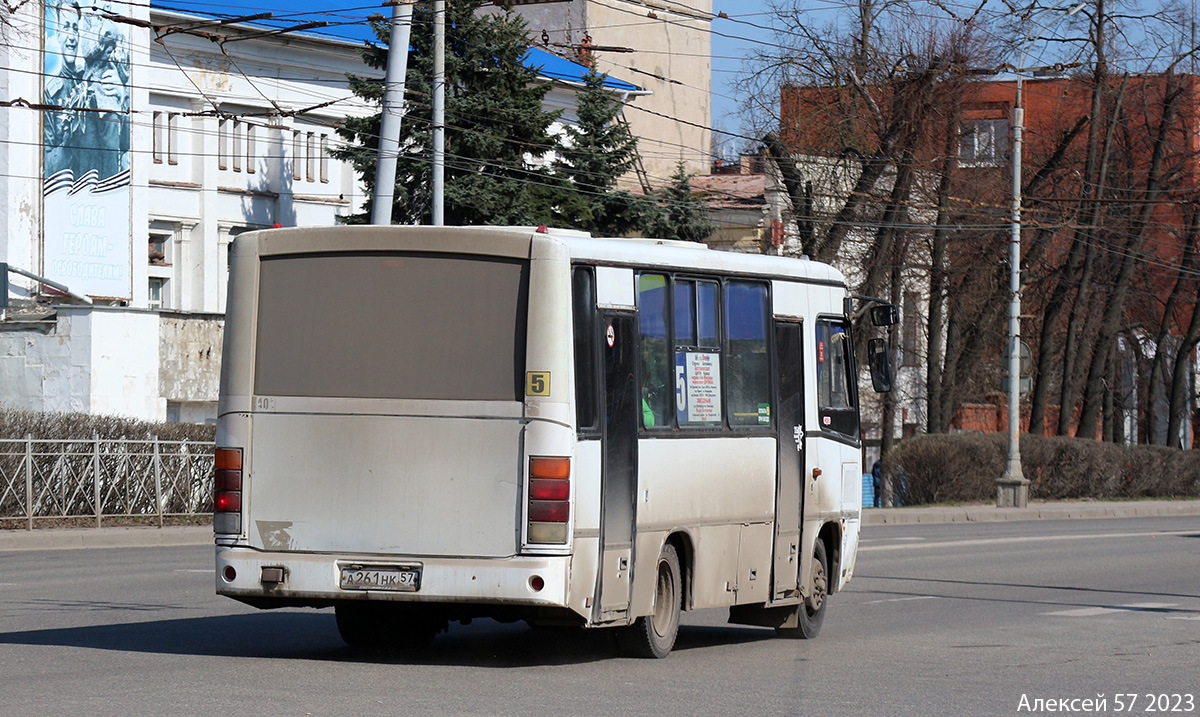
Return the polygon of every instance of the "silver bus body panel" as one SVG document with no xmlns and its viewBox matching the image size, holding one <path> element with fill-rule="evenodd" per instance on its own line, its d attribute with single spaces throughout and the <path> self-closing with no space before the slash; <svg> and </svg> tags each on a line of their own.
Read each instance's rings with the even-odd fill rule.
<svg viewBox="0 0 1200 717">
<path fill-rule="evenodd" d="M 249 546 L 266 551 L 372 554 L 400 553 L 412 556 L 445 556 L 510 557 L 518 552 L 518 537 L 513 516 L 520 513 L 521 436 L 524 425 L 517 419 L 445 418 L 373 415 L 258 414 L 254 418 L 254 454 L 245 497 Z"/>
</svg>

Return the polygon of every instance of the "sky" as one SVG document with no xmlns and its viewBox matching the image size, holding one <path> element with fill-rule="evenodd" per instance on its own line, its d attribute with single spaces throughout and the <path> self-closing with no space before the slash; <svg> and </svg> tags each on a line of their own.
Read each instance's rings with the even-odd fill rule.
<svg viewBox="0 0 1200 717">
<path fill-rule="evenodd" d="M 738 103 L 733 86 L 734 80 L 742 68 L 742 61 L 758 43 L 772 41 L 771 33 L 744 23 L 718 18 L 713 21 L 711 42 L 712 68 L 711 88 L 712 96 L 712 124 L 715 128 L 736 132 L 740 129 L 739 121 L 736 115 Z M 766 26 L 771 24 L 765 0 L 713 0 L 713 14 L 724 12 L 734 20 L 740 20 Z M 741 145 L 737 140 L 731 140 L 736 145 Z"/>
</svg>

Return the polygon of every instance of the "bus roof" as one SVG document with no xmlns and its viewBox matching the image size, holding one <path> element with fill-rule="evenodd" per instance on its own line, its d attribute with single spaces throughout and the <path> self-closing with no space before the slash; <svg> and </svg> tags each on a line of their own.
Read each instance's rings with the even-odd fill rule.
<svg viewBox="0 0 1200 717">
<path fill-rule="evenodd" d="M 710 250 L 706 245 L 694 242 L 638 237 L 593 237 L 586 232 L 554 227 L 527 227 L 489 226 L 453 228 L 466 231 L 483 229 L 489 231 L 531 233 L 560 240 L 566 245 L 573 260 L 611 265 L 652 266 L 701 269 L 724 273 L 741 273 L 776 276 L 789 276 L 805 280 L 846 286 L 845 276 L 832 266 L 802 258 Z"/>
<path fill-rule="evenodd" d="M 700 243 L 646 239 L 560 237 L 574 261 L 611 265 L 654 266 L 700 270 L 724 273 L 787 277 L 808 281 L 846 286 L 845 276 L 832 266 L 804 259 L 748 253 L 712 250 Z"/>
<path fill-rule="evenodd" d="M 807 259 L 711 250 L 703 244 L 650 238 L 593 238 L 582 232 L 541 227 L 384 227 L 360 226 L 314 227 L 264 230 L 241 235 L 240 241 L 255 240 L 266 253 L 281 253 L 361 249 L 380 250 L 412 248 L 430 251 L 441 244 L 454 253 L 471 251 L 476 246 L 486 254 L 488 242 L 511 257 L 525 254 L 530 240 L 550 241 L 561 244 L 574 262 L 613 266 L 648 267 L 705 272 L 791 278 L 801 281 L 846 287 L 845 276 L 832 266 Z"/>
</svg>

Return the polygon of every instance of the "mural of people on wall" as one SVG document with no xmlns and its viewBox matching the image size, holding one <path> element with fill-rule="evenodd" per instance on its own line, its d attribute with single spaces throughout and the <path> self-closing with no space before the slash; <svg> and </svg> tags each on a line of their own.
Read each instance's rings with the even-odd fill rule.
<svg viewBox="0 0 1200 717">
<path fill-rule="evenodd" d="M 46 0 L 44 20 L 44 103 L 51 106 L 42 113 L 44 141 L 42 223 L 43 275 L 69 285 L 73 291 L 95 297 L 124 299 L 131 296 L 131 274 L 130 73 L 130 45 L 128 29 L 114 21 L 110 0 Z"/>
<path fill-rule="evenodd" d="M 97 170 L 97 180 L 111 177 L 129 168 L 129 126 L 128 113 L 130 105 L 128 37 L 104 12 L 109 9 L 107 0 L 80 4 L 79 0 L 63 0 L 46 4 L 46 80 L 44 88 L 44 103 L 59 107 L 44 114 L 44 176 L 49 178 L 68 168 L 77 181 L 90 170 Z"/>
</svg>

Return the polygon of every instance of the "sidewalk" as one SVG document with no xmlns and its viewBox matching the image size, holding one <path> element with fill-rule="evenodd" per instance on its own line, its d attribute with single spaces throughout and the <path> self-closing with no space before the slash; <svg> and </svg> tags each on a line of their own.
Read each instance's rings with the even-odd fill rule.
<svg viewBox="0 0 1200 717">
<path fill-rule="evenodd" d="M 935 506 L 904 508 L 868 508 L 863 510 L 862 524 L 868 526 L 910 524 L 1144 517 L 1169 516 L 1200 516 L 1200 499 L 1163 501 L 1155 500 L 1119 502 L 1094 501 L 1031 502 L 1028 507 L 999 509 L 991 505 Z M 165 528 L 147 527 L 75 528 L 66 529 L 0 530 L 0 551 L 173 546 L 192 545 L 211 545 L 214 541 L 210 526 L 170 526 Z"/>
<path fill-rule="evenodd" d="M 0 530 L 0 552 L 23 550 L 54 550 L 88 548 L 110 548 L 203 545 L 213 543 L 212 526 L 168 526 L 163 528 L 145 527 L 65 528 L 25 530 Z"/>
<path fill-rule="evenodd" d="M 1072 501 L 1030 502 L 1026 508 L 999 508 L 986 504 L 955 506 L 920 506 L 909 508 L 868 508 L 863 510 L 862 525 L 879 525 L 1009 521 L 1178 516 L 1200 516 L 1200 499 L 1188 500 L 1102 501 Z"/>
</svg>

